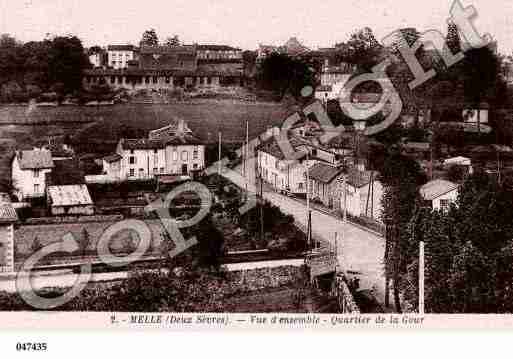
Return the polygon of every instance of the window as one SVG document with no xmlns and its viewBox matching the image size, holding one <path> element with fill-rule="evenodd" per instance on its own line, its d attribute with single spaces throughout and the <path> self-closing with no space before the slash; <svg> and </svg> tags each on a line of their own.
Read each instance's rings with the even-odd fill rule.
<svg viewBox="0 0 513 359">
<path fill-rule="evenodd" d="M 40 185 L 38 184 L 34 184 L 34 193 L 36 194 L 40 193 Z"/>
<path fill-rule="evenodd" d="M 153 174 L 157 174 L 158 172 L 158 168 L 156 167 L 154 168 L 153 169 Z"/>
<path fill-rule="evenodd" d="M 182 151 L 181 156 L 181 160 L 183 161 L 187 161 L 188 159 L 188 152 L 186 151 Z"/>
<path fill-rule="evenodd" d="M 135 171 L 133 168 L 129 170 L 129 177 L 134 177 L 135 175 Z"/>
<path fill-rule="evenodd" d="M 156 84 L 158 83 L 158 78 L 159 77 L 155 76 L 153 78 L 153 83 Z"/>
<path fill-rule="evenodd" d="M 162 173 L 162 175 L 165 171 L 164 167 L 161 167 L 160 169 L 160 173 Z"/>
<path fill-rule="evenodd" d="M 194 164 L 193 167 L 193 169 L 196 169 L 194 170 L 198 169 L 198 165 L 196 164 Z"/>
<path fill-rule="evenodd" d="M 298 186 L 299 190 L 302 190 L 303 188 L 303 183 L 299 183 Z"/>
<path fill-rule="evenodd" d="M 40 170 L 39 169 L 35 169 L 34 172 L 34 178 L 39 178 L 40 172 Z"/>
<path fill-rule="evenodd" d="M 111 76 L 110 79 L 110 81 L 113 85 L 116 81 L 116 77 L 115 76 Z"/>
<path fill-rule="evenodd" d="M 139 170 L 139 177 L 142 178 L 144 177 L 144 170 L 145 169 L 141 168 Z"/>
<path fill-rule="evenodd" d="M 130 154 L 134 154 L 134 150 L 130 150 Z"/>
<path fill-rule="evenodd" d="M 145 78 L 145 84 L 149 84 L 150 81 L 150 77 L 148 76 L 146 77 Z"/>
<path fill-rule="evenodd" d="M 165 83 L 168 84 L 170 83 L 170 77 L 166 76 L 165 79 Z"/>
<path fill-rule="evenodd" d="M 450 205 L 450 200 L 446 199 L 441 199 L 440 202 L 440 207 L 442 210 L 447 211 L 449 209 Z"/>
<path fill-rule="evenodd" d="M 198 150 L 198 146 L 195 146 L 194 148 L 193 155 L 193 159 L 198 159 L 198 154 L 199 154 Z"/>
<path fill-rule="evenodd" d="M 172 158 L 173 156 L 173 161 L 177 161 L 178 159 L 178 154 L 177 150 L 175 150 L 174 149 L 173 154 Z"/>
<path fill-rule="evenodd" d="M 129 164 L 136 164 L 136 157 L 134 156 L 130 156 L 129 159 Z"/>
</svg>

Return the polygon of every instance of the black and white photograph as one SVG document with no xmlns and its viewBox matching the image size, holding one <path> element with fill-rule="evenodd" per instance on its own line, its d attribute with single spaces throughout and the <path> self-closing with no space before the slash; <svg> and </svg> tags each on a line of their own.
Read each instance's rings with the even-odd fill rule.
<svg viewBox="0 0 513 359">
<path fill-rule="evenodd" d="M 507 1 L 461 0 L 411 1 L 331 0 L 314 3 L 302 1 L 128 1 L 1 0 L 0 9 L 0 329 L 31 327 L 129 329 L 299 329 L 418 329 L 448 327 L 513 327 L 513 216 L 513 3 Z M 46 351 L 46 343 L 19 343 L 18 351 Z"/>
</svg>

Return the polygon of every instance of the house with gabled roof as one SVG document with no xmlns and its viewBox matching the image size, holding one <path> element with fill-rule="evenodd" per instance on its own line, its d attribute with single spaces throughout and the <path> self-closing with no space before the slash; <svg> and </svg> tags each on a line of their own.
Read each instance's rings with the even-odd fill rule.
<svg viewBox="0 0 513 359">
<path fill-rule="evenodd" d="M 424 201 L 434 210 L 441 210 L 445 211 L 449 209 L 450 205 L 456 203 L 459 193 L 459 185 L 450 181 L 445 180 L 441 179 L 437 179 L 429 182 L 424 185 L 420 188 L 420 193 Z"/>
<path fill-rule="evenodd" d="M 12 177 L 14 190 L 14 194 L 20 202 L 29 199 L 45 197 L 46 187 L 46 175 L 52 172 L 54 165 L 51 152 L 43 149 L 26 150 L 17 151 L 12 161 Z"/>
</svg>

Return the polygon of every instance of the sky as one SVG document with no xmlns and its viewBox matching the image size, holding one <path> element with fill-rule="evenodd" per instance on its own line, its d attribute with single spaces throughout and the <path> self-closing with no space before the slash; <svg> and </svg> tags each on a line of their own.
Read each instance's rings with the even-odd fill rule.
<svg viewBox="0 0 513 359">
<path fill-rule="evenodd" d="M 346 41 L 351 33 L 366 26 L 371 28 L 379 41 L 398 28 L 415 27 L 422 32 L 434 28 L 445 34 L 452 0 L 321 0 L 315 1 L 293 0 L 131 0 L 0 0 L 0 33 L 8 33 L 22 41 L 40 40 L 49 35 L 75 35 L 82 39 L 85 46 L 130 43 L 136 45 L 146 29 L 155 28 L 160 39 L 177 34 L 184 43 L 221 43 L 253 50 L 260 44 L 280 45 L 294 35 L 305 45 L 313 49 L 331 46 L 338 42 Z M 499 52 L 509 54 L 513 51 L 513 0 L 461 0 L 464 6 L 473 5 L 479 13 L 474 22 L 480 34 L 489 33 L 498 41 Z"/>
</svg>

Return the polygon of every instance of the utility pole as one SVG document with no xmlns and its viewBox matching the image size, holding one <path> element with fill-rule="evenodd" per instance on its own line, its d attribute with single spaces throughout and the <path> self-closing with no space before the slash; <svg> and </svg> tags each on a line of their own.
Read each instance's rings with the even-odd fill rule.
<svg viewBox="0 0 513 359">
<path fill-rule="evenodd" d="M 218 175 L 221 176 L 222 168 L 221 164 L 222 148 L 222 133 L 220 132 L 219 131 L 218 149 Z"/>
<path fill-rule="evenodd" d="M 309 153 L 307 149 L 307 155 L 305 164 L 306 168 L 306 190 L 307 210 L 307 221 L 308 225 L 307 230 L 307 240 L 308 246 L 312 247 L 311 246 L 311 221 L 310 200 L 310 193 L 309 186 L 310 182 L 309 177 L 309 169 L 308 165 L 309 157 Z"/>
<path fill-rule="evenodd" d="M 249 196 L 248 191 L 248 164 L 249 148 L 248 150 L 249 144 L 249 122 L 250 121 L 246 120 L 246 134 L 245 153 L 245 186 L 246 196 L 250 197 Z"/>
<path fill-rule="evenodd" d="M 422 315 L 424 314 L 424 271 L 425 267 L 424 246 L 424 242 L 420 240 L 419 247 L 419 314 Z"/>
</svg>

